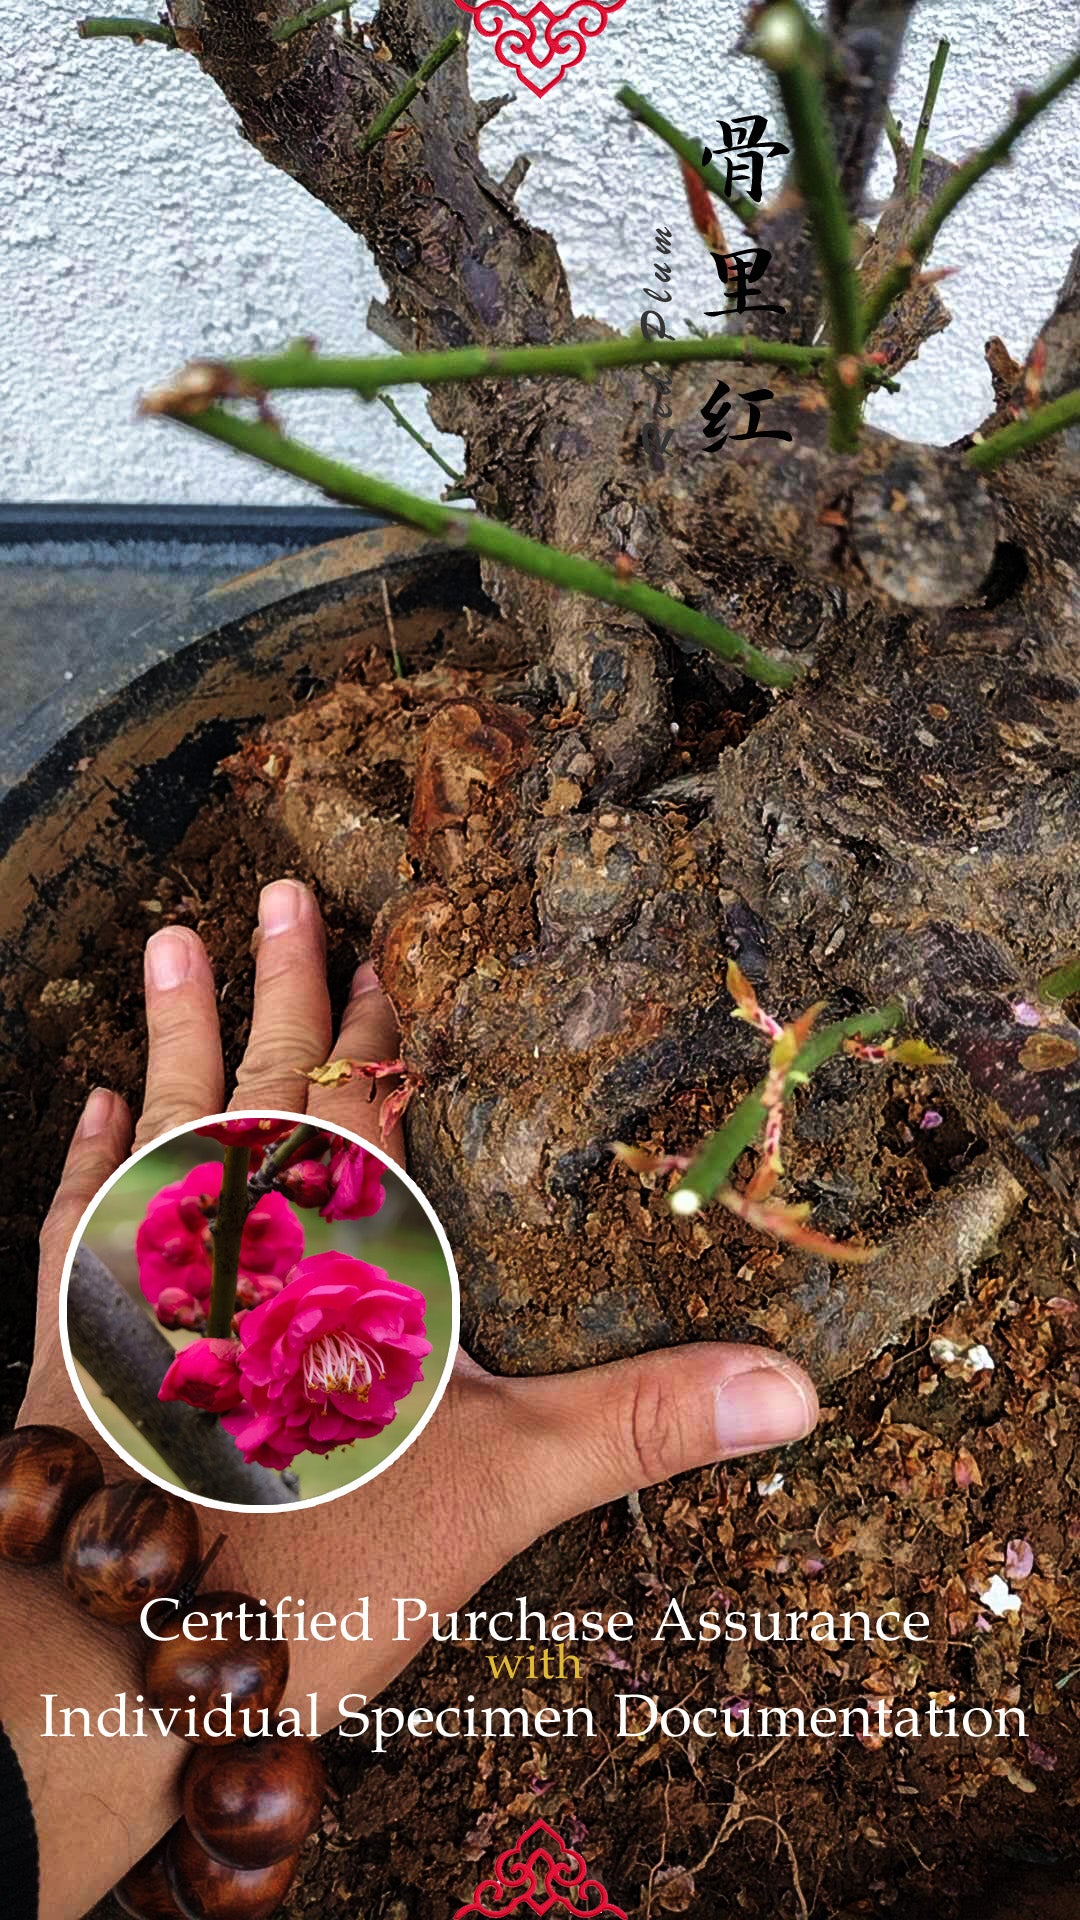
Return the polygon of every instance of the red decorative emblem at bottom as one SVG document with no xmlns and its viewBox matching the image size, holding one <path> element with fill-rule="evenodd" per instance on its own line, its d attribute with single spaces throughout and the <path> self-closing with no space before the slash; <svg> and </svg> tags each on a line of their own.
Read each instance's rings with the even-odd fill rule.
<svg viewBox="0 0 1080 1920">
<path fill-rule="evenodd" d="M 501 1920 L 531 1912 L 538 1915 L 577 1916 L 579 1920 L 592 1920 L 593 1916 L 609 1915 L 615 1920 L 628 1920 L 624 1910 L 610 1902 L 605 1887 L 589 1876 L 588 1866 L 580 1854 L 565 1845 L 555 1831 L 540 1819 L 527 1830 L 515 1847 L 498 1856 L 493 1878 L 482 1881 L 469 1904 L 456 1910 L 454 1920 L 470 1915 L 481 1916 L 483 1920 Z"/>
<path fill-rule="evenodd" d="M 588 40 L 597 37 L 606 27 L 611 15 L 625 4 L 625 0 L 574 0 L 558 9 L 539 0 L 533 6 L 518 8 L 508 0 L 456 0 L 457 6 L 471 15 L 478 33 L 494 41 L 497 57 L 533 92 L 542 97 L 562 79 L 567 71 L 583 59 Z"/>
</svg>

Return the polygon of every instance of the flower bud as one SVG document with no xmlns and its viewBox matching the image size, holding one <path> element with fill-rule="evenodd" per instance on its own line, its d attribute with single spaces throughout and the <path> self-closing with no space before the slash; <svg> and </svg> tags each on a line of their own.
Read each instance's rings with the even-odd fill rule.
<svg viewBox="0 0 1080 1920">
<path fill-rule="evenodd" d="M 230 1339 L 204 1338 L 181 1350 L 167 1371 L 159 1389 L 158 1398 L 163 1401 L 180 1400 L 201 1410 L 216 1413 L 233 1412 L 243 1404 L 243 1394 L 240 1382 L 238 1343 Z"/>
<path fill-rule="evenodd" d="M 170 1287 L 162 1290 L 156 1302 L 156 1315 L 161 1325 L 171 1329 L 199 1330 L 205 1323 L 205 1305 L 181 1287 Z"/>
<path fill-rule="evenodd" d="M 220 1121 L 193 1129 L 198 1136 L 211 1138 L 226 1147 L 244 1145 L 256 1150 L 274 1143 L 293 1130 L 296 1123 L 291 1120 L 257 1117 Z"/>
<path fill-rule="evenodd" d="M 245 1310 L 259 1306 L 280 1292 L 285 1282 L 283 1278 L 271 1273 L 241 1272 L 238 1278 L 236 1294 L 237 1307 Z"/>
<path fill-rule="evenodd" d="M 329 1167 L 316 1159 L 305 1159 L 291 1164 L 278 1179 L 278 1189 L 294 1204 L 303 1208 L 318 1208 L 323 1206 L 329 1198 L 334 1186 Z"/>
</svg>

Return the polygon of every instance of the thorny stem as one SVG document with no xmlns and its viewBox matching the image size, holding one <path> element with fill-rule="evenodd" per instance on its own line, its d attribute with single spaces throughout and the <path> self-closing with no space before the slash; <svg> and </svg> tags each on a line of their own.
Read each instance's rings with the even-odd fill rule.
<svg viewBox="0 0 1080 1920">
<path fill-rule="evenodd" d="M 800 9 L 783 0 L 765 12 L 758 26 L 756 44 L 777 78 L 794 147 L 795 172 L 816 246 L 830 318 L 829 330 L 833 356 L 830 392 L 832 406 L 831 443 L 837 451 L 850 451 L 857 445 L 864 385 L 862 373 L 857 364 L 849 368 L 850 380 L 842 378 L 837 362 L 857 360 L 861 350 L 858 295 L 849 222 L 840 186 L 838 166 L 818 68 Z M 776 28 L 783 28 L 783 37 L 776 37 Z"/>
<path fill-rule="evenodd" d="M 247 1181 L 249 1213 L 263 1195 L 271 1191 L 277 1179 L 299 1154 L 321 1132 L 317 1126 L 302 1122 L 266 1153 L 260 1166 Z"/>
<path fill-rule="evenodd" d="M 199 360 L 192 362 L 165 387 L 143 397 L 143 412 L 201 411 L 210 400 L 283 390 L 306 391 L 328 389 L 351 390 L 370 400 L 386 387 L 415 384 L 429 386 L 462 380 L 567 376 L 591 382 L 600 372 L 629 366 L 720 361 L 770 364 L 811 374 L 830 360 L 829 347 L 757 339 L 751 336 L 708 335 L 686 339 L 637 336 L 550 345 L 495 348 L 476 346 L 408 354 L 362 357 L 318 355 L 305 339 L 293 343 L 278 354 L 227 361 Z"/>
<path fill-rule="evenodd" d="M 1039 444 L 1068 427 L 1080 421 L 1080 389 L 1074 389 L 1045 404 L 1028 415 L 1005 426 L 970 448 L 964 457 L 965 465 L 980 471 L 991 471 L 1006 460 Z"/>
<path fill-rule="evenodd" d="M 427 82 L 439 68 L 464 44 L 465 36 L 462 28 L 455 28 L 425 58 L 415 74 L 404 87 L 378 114 L 360 143 L 359 151 L 364 157 L 374 148 L 422 91 Z"/>
<path fill-rule="evenodd" d="M 390 397 L 384 393 L 376 396 L 398 424 L 440 467 L 458 486 L 465 486 L 465 476 L 457 472 L 435 447 L 413 424 Z"/>
<path fill-rule="evenodd" d="M 920 191 L 926 143 L 944 72 L 949 56 L 951 42 L 943 36 L 939 41 L 931 68 L 925 96 L 911 153 L 909 171 L 909 192 L 912 199 L 916 198 Z"/>
<path fill-rule="evenodd" d="M 634 119 L 652 131 L 695 171 L 704 184 L 730 207 L 747 231 L 752 234 L 761 216 L 761 210 L 755 202 L 736 191 L 728 192 L 725 177 L 715 165 L 702 162 L 704 143 L 690 139 L 682 133 L 646 99 L 630 86 L 623 86 L 615 97 L 629 112 Z"/>
<path fill-rule="evenodd" d="M 668 595 L 634 580 L 625 580 L 596 563 L 537 542 L 474 512 L 457 512 L 326 457 L 260 421 L 243 420 L 217 407 L 195 414 L 176 414 L 183 423 L 278 469 L 314 484 L 334 499 L 361 506 L 451 544 L 470 549 L 499 564 L 625 610 L 698 643 L 736 664 L 750 678 L 762 685 L 785 688 L 794 683 L 795 670 L 763 654 L 725 626 Z"/>
<path fill-rule="evenodd" d="M 225 1150 L 222 1184 L 212 1231 L 213 1247 L 211 1293 L 207 1327 L 209 1338 L 231 1338 L 236 1297 L 242 1236 L 248 1213 L 248 1172 L 250 1161 L 249 1149 L 245 1146 L 227 1146 Z"/>
<path fill-rule="evenodd" d="M 668 1199 L 676 1211 L 692 1212 L 714 1196 L 725 1183 L 741 1154 L 752 1144 L 765 1123 L 767 1117 L 763 1099 L 765 1080 L 738 1105 L 723 1127 L 707 1139 Z M 785 1075 L 783 1099 L 839 1051 L 845 1039 L 855 1037 L 870 1039 L 901 1026 L 906 1016 L 899 1004 L 849 1017 L 812 1034 Z"/>
<path fill-rule="evenodd" d="M 992 168 L 1006 161 L 1017 138 L 1064 92 L 1080 78 L 1080 51 L 1039 90 L 1021 95 L 1011 119 L 988 145 L 972 156 L 951 175 L 904 248 L 870 292 L 862 313 L 862 339 L 872 335 L 895 302 L 902 296 L 930 252 L 942 225 L 964 198 Z"/>
<path fill-rule="evenodd" d="M 286 42 L 300 32 L 330 16 L 347 10 L 352 0 L 322 0 L 317 4 L 279 23 L 270 30 L 270 39 L 277 43 Z"/>
<path fill-rule="evenodd" d="M 162 44 L 170 48 L 176 48 L 178 43 L 172 27 L 157 22 L 121 17 L 89 17 L 75 22 L 79 36 L 85 38 L 126 37 L 137 43 L 148 41 Z"/>
</svg>

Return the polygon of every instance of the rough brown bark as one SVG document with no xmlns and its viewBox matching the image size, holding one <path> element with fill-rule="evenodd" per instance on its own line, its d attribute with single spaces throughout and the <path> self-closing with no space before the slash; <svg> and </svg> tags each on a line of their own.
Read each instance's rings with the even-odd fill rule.
<svg viewBox="0 0 1080 1920">
<path fill-rule="evenodd" d="M 634 621 L 493 570 L 487 584 L 502 608 L 538 639 L 531 714 L 563 712 L 500 772 L 497 829 L 475 788 L 449 859 L 446 819 L 420 806 L 409 842 L 420 884 L 386 906 L 376 935 L 380 964 L 402 1020 L 405 1056 L 425 1078 L 411 1127 L 418 1170 L 462 1251 L 470 1333 L 500 1364 L 549 1364 L 664 1337 L 665 1317 L 634 1299 L 596 1307 L 592 1328 L 523 1331 L 502 1250 L 508 1232 L 542 1233 L 579 1222 L 579 1183 L 612 1137 L 701 1079 L 751 1071 L 747 1035 L 731 1025 L 722 972 L 731 953 L 786 1013 L 820 996 L 847 1010 L 902 992 L 920 1031 L 955 1057 L 952 1092 L 973 1127 L 1025 1182 L 1038 1179 L 1075 1207 L 1080 1129 L 1080 1031 L 1062 1014 L 1029 1011 L 1038 977 L 1077 945 L 1080 635 L 1075 432 L 983 480 L 961 466 L 962 448 L 931 449 L 872 431 L 854 456 L 830 451 L 818 391 L 773 378 L 772 425 L 789 425 L 794 440 L 746 442 L 729 459 L 703 453 L 697 409 L 725 368 L 712 364 L 675 380 L 672 451 L 656 474 L 640 446 L 653 395 L 640 378 L 438 389 L 430 405 L 436 424 L 465 435 L 470 483 L 480 504 L 527 532 L 610 562 L 615 554 L 806 669 L 796 693 L 759 708 L 748 736 L 697 783 L 689 812 L 649 799 L 686 653 Z M 389 65 L 324 27 L 274 50 L 255 0 L 200 0 L 202 63 L 233 101 L 247 136 L 367 239 L 389 290 L 389 323 L 420 345 L 575 337 L 598 329 L 574 315 L 553 241 L 528 227 L 482 165 L 461 65 L 446 67 L 401 134 L 358 163 L 357 135 L 457 10 L 439 0 L 389 0 L 373 31 L 395 56 Z M 836 52 L 830 103 L 849 204 L 862 197 L 910 4 L 832 0 Z M 531 939 L 511 917 L 486 977 L 473 971 L 460 935 L 464 879 L 495 848 L 505 876 L 531 889 Z M 784 336 L 805 339 L 818 323 L 819 296 L 798 207 L 762 221 L 787 297 Z M 1044 397 L 1076 384 L 1080 367 L 1080 267 L 1076 260 L 1045 332 Z M 882 325 L 876 343 L 901 367 L 947 318 L 934 289 L 917 284 Z M 903 155 L 895 192 L 864 265 L 872 278 L 920 213 L 902 197 Z M 475 719 L 466 706 L 438 724 L 444 763 L 474 751 Z M 927 155 L 923 194 L 933 193 L 948 163 Z M 732 687 L 726 668 L 696 663 L 715 691 Z M 913 1279 L 897 1320 L 923 1297 Z"/>
</svg>

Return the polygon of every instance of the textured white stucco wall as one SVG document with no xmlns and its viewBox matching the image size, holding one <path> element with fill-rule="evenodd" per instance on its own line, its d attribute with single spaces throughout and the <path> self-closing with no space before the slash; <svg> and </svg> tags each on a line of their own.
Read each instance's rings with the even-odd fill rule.
<svg viewBox="0 0 1080 1920">
<path fill-rule="evenodd" d="M 155 47 L 78 40 L 71 22 L 90 0 L 4 0 L 0 51 L 0 498 L 271 502 L 310 494 L 169 426 L 134 419 L 133 397 L 191 354 L 265 351 L 303 330 L 331 351 L 385 351 L 363 326 L 368 299 L 382 290 L 363 248 L 297 186 L 264 164 L 237 133 L 230 109 L 190 58 Z M 690 227 L 672 159 L 613 102 L 617 86 L 630 80 L 688 130 L 707 137 L 720 115 L 768 105 L 767 80 L 758 65 L 731 57 L 742 0 L 629 0 L 581 65 L 540 101 L 505 74 L 489 45 L 476 41 L 470 55 L 474 91 L 517 93 L 484 136 L 493 169 L 525 151 L 534 163 L 519 200 L 527 215 L 556 233 L 579 309 L 627 328 L 641 311 L 658 221 L 675 228 L 672 316 L 697 319 L 716 302 L 717 278 Z M 961 269 L 945 290 L 955 321 L 908 372 L 902 397 L 875 404 L 877 413 L 916 438 L 950 439 L 979 421 L 990 398 L 981 346 L 994 331 L 1021 353 L 1051 301 L 1075 238 L 1080 194 L 1080 89 L 1029 131 L 1014 168 L 993 174 L 955 219 L 934 260 Z M 1006 118 L 1016 88 L 1035 84 L 1073 49 L 1080 24 L 1077 0 L 922 0 L 894 103 L 902 121 L 913 126 L 938 33 L 953 39 L 932 144 L 958 158 Z M 289 427 L 329 450 L 435 495 L 444 476 L 384 413 L 339 396 L 288 400 Z M 419 394 L 401 397 L 414 419 L 425 418 Z"/>
</svg>

